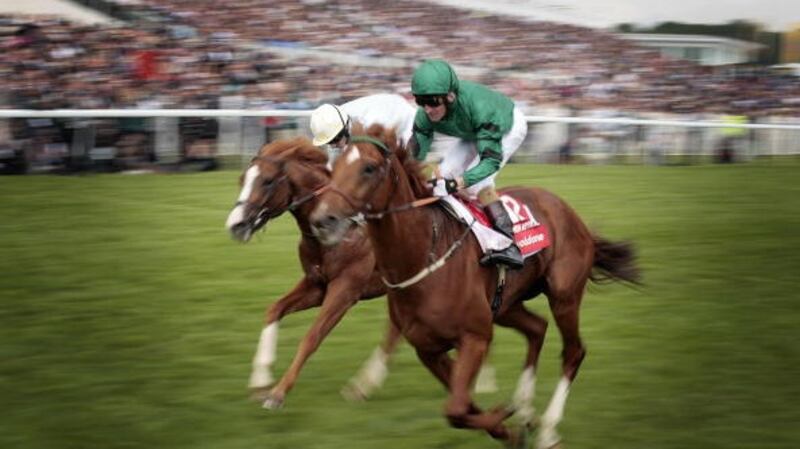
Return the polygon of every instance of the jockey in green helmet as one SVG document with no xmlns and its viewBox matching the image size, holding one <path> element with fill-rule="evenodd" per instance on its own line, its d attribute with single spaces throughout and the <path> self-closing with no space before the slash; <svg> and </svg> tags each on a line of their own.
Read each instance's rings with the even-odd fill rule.
<svg viewBox="0 0 800 449">
<path fill-rule="evenodd" d="M 424 160 L 429 152 L 435 132 L 457 137 L 443 152 L 444 156 L 435 172 L 435 177 L 441 180 L 434 189 L 434 194 L 443 196 L 460 190 L 483 205 L 496 230 L 513 240 L 513 223 L 495 189 L 494 179 L 499 171 L 523 142 L 527 133 L 527 124 L 523 114 L 508 97 L 483 85 L 468 81 L 459 80 L 453 68 L 444 60 L 425 60 L 414 72 L 411 84 L 412 93 L 419 108 L 416 113 L 412 137 L 417 146 L 416 156 L 418 160 Z M 490 252 L 481 259 L 481 264 L 504 264 L 511 268 L 520 268 L 524 263 L 519 249 L 513 242 L 509 247 L 501 251 Z"/>
</svg>

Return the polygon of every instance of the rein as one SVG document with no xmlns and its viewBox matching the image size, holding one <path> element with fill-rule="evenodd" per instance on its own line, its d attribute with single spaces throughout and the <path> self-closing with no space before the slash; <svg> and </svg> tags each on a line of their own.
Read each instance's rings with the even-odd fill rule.
<svg viewBox="0 0 800 449">
<path fill-rule="evenodd" d="M 380 212 L 364 214 L 365 219 L 372 220 L 377 220 L 381 219 L 387 215 L 429 205 L 437 202 L 442 198 L 438 197 L 430 197 L 421 199 L 399 206 L 388 209 Z"/>
<path fill-rule="evenodd" d="M 402 282 L 394 284 L 388 281 L 385 277 L 381 277 L 382 282 L 390 289 L 403 289 L 415 284 L 442 267 L 461 245 L 469 234 L 476 220 L 473 220 L 465 229 L 463 233 L 459 237 L 440 258 L 423 269 L 412 277 Z"/>
<path fill-rule="evenodd" d="M 261 160 L 275 163 L 279 165 L 282 175 L 273 182 L 266 192 L 265 197 L 270 198 L 280 183 L 287 180 L 288 176 L 284 171 L 284 166 L 290 162 L 295 162 L 301 165 L 306 166 L 305 164 L 295 161 L 279 159 L 267 156 L 256 156 L 251 159 L 251 165 L 254 161 Z M 328 190 L 329 186 L 325 185 L 293 201 L 287 206 L 285 210 L 293 211 L 302 205 Z M 258 221 L 263 220 L 264 216 L 271 212 L 266 208 L 262 208 L 256 220 Z M 246 201 L 236 201 L 235 206 L 249 203 Z"/>
<path fill-rule="evenodd" d="M 394 284 L 382 276 L 381 280 L 389 289 L 403 289 L 415 284 L 445 265 L 468 236 L 476 220 L 472 220 L 459 237 L 447 250 L 441 257 L 407 280 Z M 414 209 L 432 204 L 440 201 L 441 197 L 428 197 L 413 201 L 409 203 L 387 209 L 383 211 L 374 213 L 363 213 L 364 218 L 368 220 L 379 220 L 390 214 Z M 375 145 L 381 152 L 385 161 L 384 176 L 388 175 L 391 170 L 391 152 L 385 143 L 371 136 L 359 135 L 351 137 L 351 142 L 363 142 Z M 358 209 L 347 195 L 334 186 L 328 185 L 329 189 L 342 197 L 354 210 Z"/>
<path fill-rule="evenodd" d="M 289 204 L 287 210 L 293 211 L 303 204 L 320 195 L 329 189 L 329 185 L 324 185 L 326 186 L 321 187 L 298 199 Z"/>
</svg>

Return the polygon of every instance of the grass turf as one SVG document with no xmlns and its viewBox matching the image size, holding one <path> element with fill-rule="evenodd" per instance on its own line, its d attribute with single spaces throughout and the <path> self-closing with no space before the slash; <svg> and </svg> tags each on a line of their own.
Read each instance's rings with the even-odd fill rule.
<svg viewBox="0 0 800 449">
<path fill-rule="evenodd" d="M 245 387 L 264 309 L 298 280 L 297 232 L 290 216 L 280 218 L 246 246 L 231 242 L 222 226 L 237 192 L 237 172 L 219 172 L 210 174 L 125 176 L 1 177 L 0 274 L 0 447 L 7 448 L 379 448 L 493 448 L 499 445 L 480 433 L 448 428 L 441 414 L 446 395 L 404 344 L 395 357 L 386 386 L 368 403 L 350 404 L 341 399 L 338 390 L 377 344 L 387 319 L 383 299 L 355 306 L 308 364 L 282 410 L 271 413 L 248 401 Z M 512 165 L 505 169 L 500 184 L 543 185 L 565 198 L 594 229 L 611 239 L 631 238 L 638 246 L 647 286 L 638 291 L 615 285 L 589 287 L 582 310 L 582 332 L 589 352 L 569 398 L 561 431 L 567 448 L 794 448 L 800 446 L 800 384 L 800 308 L 797 303 L 800 239 L 800 163 L 752 163 L 746 165 L 665 167 Z M 488 407 L 511 397 L 523 358 L 522 338 L 498 328 L 491 356 L 502 390 L 476 399 Z M 560 342 L 555 326 L 551 326 L 540 365 L 535 404 L 542 411 L 558 377 Z M 285 369 L 315 310 L 286 317 L 281 326 L 277 371 Z M 550 319 L 545 300 L 538 298 L 527 305 Z"/>
</svg>

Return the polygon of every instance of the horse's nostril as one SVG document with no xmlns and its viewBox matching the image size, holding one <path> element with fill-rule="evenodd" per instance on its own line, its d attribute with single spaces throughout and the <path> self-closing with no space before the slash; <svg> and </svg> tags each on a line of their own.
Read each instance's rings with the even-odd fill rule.
<svg viewBox="0 0 800 449">
<path fill-rule="evenodd" d="M 324 217 L 324 226 L 329 228 L 336 224 L 337 219 L 334 215 L 328 215 Z"/>
<path fill-rule="evenodd" d="M 236 239 L 242 241 L 248 241 L 251 234 L 251 230 L 249 226 L 244 222 L 234 223 L 230 228 L 230 232 L 232 236 Z"/>
<path fill-rule="evenodd" d="M 331 215 L 326 215 L 313 221 L 312 224 L 315 228 L 322 230 L 328 230 L 332 228 L 335 224 L 337 220 L 335 216 Z"/>
</svg>

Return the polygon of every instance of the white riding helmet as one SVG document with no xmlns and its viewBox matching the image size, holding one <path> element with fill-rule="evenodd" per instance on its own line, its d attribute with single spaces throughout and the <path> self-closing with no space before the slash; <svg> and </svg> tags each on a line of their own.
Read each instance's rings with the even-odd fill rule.
<svg viewBox="0 0 800 449">
<path fill-rule="evenodd" d="M 337 106 L 330 104 L 323 104 L 313 111 L 310 118 L 310 126 L 313 137 L 313 145 L 318 146 L 325 145 L 335 138 L 349 123 L 349 115 Z"/>
</svg>

